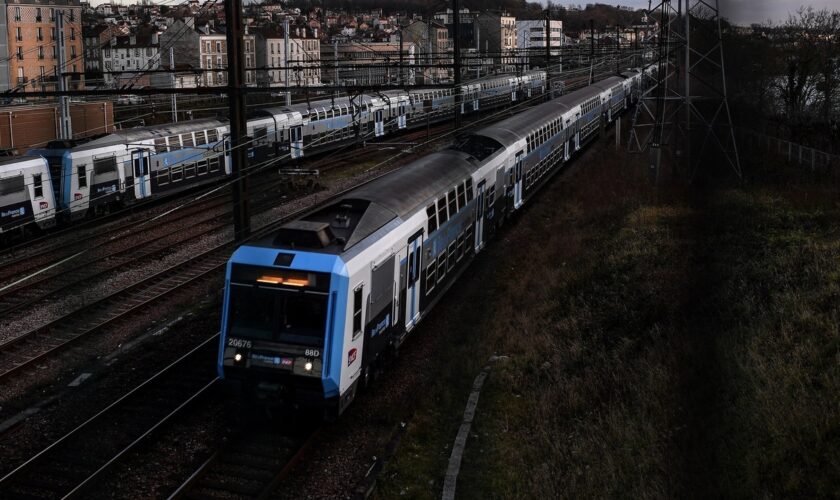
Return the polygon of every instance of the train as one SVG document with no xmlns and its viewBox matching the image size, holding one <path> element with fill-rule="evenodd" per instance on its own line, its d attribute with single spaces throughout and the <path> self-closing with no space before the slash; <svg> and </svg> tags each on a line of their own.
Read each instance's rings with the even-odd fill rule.
<svg viewBox="0 0 840 500">
<path fill-rule="evenodd" d="M 0 211 L 0 236 L 35 226 L 43 229 L 69 223 L 141 201 L 171 194 L 229 176 L 231 172 L 227 123 L 216 119 L 203 119 L 184 122 L 116 131 L 96 138 L 52 141 L 42 148 L 33 148 L 23 157 L 9 157 L 0 164 L 0 175 L 10 190 L 21 183 L 28 189 L 19 189 L 8 195 L 0 195 L 0 205 L 7 202 L 17 208 Z M 455 99 L 455 89 L 389 90 L 351 97 L 338 97 L 280 107 L 269 107 L 252 111 L 247 122 L 247 133 L 251 140 L 248 153 L 250 164 L 264 162 L 270 158 L 287 157 L 294 160 L 335 149 L 356 141 L 377 138 L 408 129 L 442 121 L 451 118 Z M 536 70 L 518 76 L 506 75 L 489 76 L 463 84 L 461 111 L 466 114 L 506 106 L 546 92 L 546 73 Z M 47 166 L 40 178 L 42 188 L 34 189 L 30 176 L 32 157 L 41 157 Z"/>
<path fill-rule="evenodd" d="M 651 82 L 652 69 L 632 69 L 536 106 L 456 140 L 450 147 L 425 156 L 393 172 L 362 185 L 284 224 L 268 235 L 238 247 L 227 262 L 217 372 L 230 390 L 267 406 L 315 408 L 328 418 L 340 416 L 382 363 L 395 352 L 499 229 L 557 172 L 632 105 Z"/>
</svg>

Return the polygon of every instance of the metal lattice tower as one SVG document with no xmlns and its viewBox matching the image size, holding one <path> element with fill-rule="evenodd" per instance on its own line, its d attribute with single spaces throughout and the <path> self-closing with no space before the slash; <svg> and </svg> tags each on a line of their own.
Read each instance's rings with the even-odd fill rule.
<svg viewBox="0 0 840 500">
<path fill-rule="evenodd" d="M 692 179 L 704 162 L 726 162 L 740 178 L 741 168 L 727 96 L 721 27 L 717 0 L 649 0 L 648 17 L 659 21 L 655 54 L 645 69 L 655 69 L 654 81 L 641 96 L 633 118 L 633 124 L 628 143 L 628 151 L 632 153 L 649 152 L 652 178 L 658 180 L 663 151 L 671 156 L 674 167 L 683 166 Z"/>
</svg>

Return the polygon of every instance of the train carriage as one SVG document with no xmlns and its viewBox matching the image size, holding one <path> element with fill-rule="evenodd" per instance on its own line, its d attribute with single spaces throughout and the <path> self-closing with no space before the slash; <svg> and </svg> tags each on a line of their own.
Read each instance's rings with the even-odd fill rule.
<svg viewBox="0 0 840 500">
<path fill-rule="evenodd" d="M 282 226 L 276 233 L 236 250 L 228 263 L 218 364 L 219 376 L 270 403 L 315 404 L 331 415 L 340 414 L 385 354 L 398 347 L 504 221 L 605 124 L 606 113 L 625 91 L 614 91 L 616 81 L 584 88 L 485 128 L 458 141 L 451 148 L 425 156 L 403 168 L 353 190 L 327 205 Z"/>
<path fill-rule="evenodd" d="M 36 156 L 0 157 L 0 234 L 21 231 L 33 223 L 42 228 L 54 227 L 57 207 L 55 198 L 56 194 L 51 179 L 48 162 L 43 158 Z"/>
</svg>

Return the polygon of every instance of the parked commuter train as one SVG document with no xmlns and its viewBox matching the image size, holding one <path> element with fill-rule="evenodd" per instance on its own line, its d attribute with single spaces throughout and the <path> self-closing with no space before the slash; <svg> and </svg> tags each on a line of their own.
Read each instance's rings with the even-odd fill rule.
<svg viewBox="0 0 840 500">
<path fill-rule="evenodd" d="M 275 233 L 236 249 L 227 265 L 218 365 L 219 376 L 249 395 L 268 404 L 315 406 L 331 417 L 342 413 L 382 359 L 401 344 L 510 215 L 520 209 L 540 186 L 637 99 L 645 84 L 639 71 L 631 71 L 559 97 L 471 134 L 449 148 L 428 155 L 396 171 L 346 193 L 328 204 L 282 226 Z"/>
<path fill-rule="evenodd" d="M 30 150 L 27 155 L 44 157 L 49 165 L 48 173 L 42 175 L 43 191 L 53 194 L 47 213 L 39 208 L 46 200 L 31 198 L 32 213 L 39 213 L 38 225 L 43 227 L 102 213 L 117 205 L 123 205 L 200 185 L 230 174 L 230 161 L 225 140 L 228 133 L 228 124 L 217 120 L 207 119 L 119 131 L 89 140 L 52 141 L 44 147 Z M 445 120 L 451 115 L 455 97 L 452 89 L 434 90 L 417 89 L 408 91 L 396 90 L 350 98 L 344 97 L 256 110 L 247 121 L 247 134 L 253 139 L 248 155 L 254 162 L 285 155 L 297 160 L 307 154 L 324 152 L 358 140 L 372 139 L 409 128 Z M 462 85 L 464 114 L 503 106 L 546 91 L 545 71 L 532 71 L 520 76 L 504 75 L 487 77 Z M 15 176 L 29 158 L 4 161 L 0 168 L 3 175 Z M 0 224 L 0 234 L 13 228 L 20 228 L 27 219 L 18 218 L 19 224 Z"/>
</svg>

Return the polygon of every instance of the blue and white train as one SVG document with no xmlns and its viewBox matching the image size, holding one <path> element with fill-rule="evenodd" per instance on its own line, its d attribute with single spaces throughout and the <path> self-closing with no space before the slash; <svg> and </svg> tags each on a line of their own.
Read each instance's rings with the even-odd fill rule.
<svg viewBox="0 0 840 500">
<path fill-rule="evenodd" d="M 509 216 L 521 208 L 545 181 L 637 99 L 644 85 L 641 72 L 631 71 L 558 98 L 473 133 L 451 147 L 426 156 L 394 172 L 348 192 L 332 202 L 282 226 L 275 233 L 236 249 L 227 266 L 218 366 L 219 376 L 268 404 L 316 405 L 328 415 L 341 414 L 385 356 L 395 351 Z"/>
<path fill-rule="evenodd" d="M 40 226 L 75 220 L 108 211 L 112 208 L 163 195 L 212 181 L 231 172 L 225 138 L 228 134 L 228 125 L 220 121 L 208 119 L 119 131 L 90 140 L 52 141 L 46 147 L 29 150 L 28 154 L 45 158 L 49 165 L 49 173 L 41 179 L 55 198 L 48 214 L 38 219 Z M 265 108 L 254 111 L 247 122 L 247 132 L 253 142 L 248 155 L 254 162 L 285 155 L 293 159 L 330 150 L 358 140 L 373 139 L 406 129 L 448 119 L 451 115 L 455 97 L 452 89 L 436 90 L 387 91 L 374 94 L 321 100 L 284 107 Z M 520 76 L 492 76 L 464 84 L 464 113 L 499 107 L 545 91 L 545 72 L 533 71 Z M 0 165 L 0 171 L 16 172 L 15 160 Z M 0 225 L 0 235 L 10 228 L 22 225 Z M 48 224 L 44 217 L 54 218 Z"/>
</svg>

